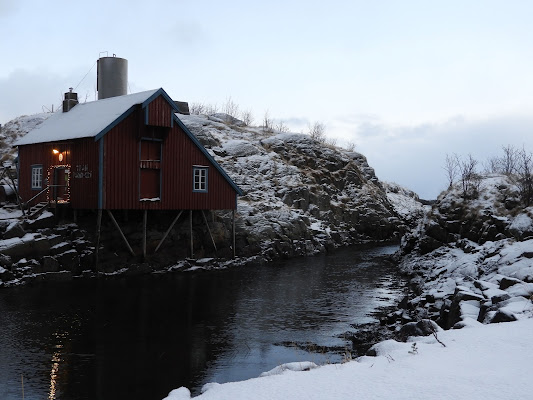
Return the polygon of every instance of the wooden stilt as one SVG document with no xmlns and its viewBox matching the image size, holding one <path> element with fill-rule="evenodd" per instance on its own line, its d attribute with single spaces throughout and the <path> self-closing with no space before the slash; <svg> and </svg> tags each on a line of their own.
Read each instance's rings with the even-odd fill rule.
<svg viewBox="0 0 533 400">
<path fill-rule="evenodd" d="M 108 214 L 110 217 L 113 223 L 119 232 L 128 249 L 133 256 L 135 256 L 135 254 L 128 241 L 120 228 L 120 227 L 114 217 L 110 210 L 107 210 Z"/>
<path fill-rule="evenodd" d="M 236 256 L 236 244 L 235 235 L 235 210 L 232 210 L 232 236 L 233 258 L 237 257 Z"/>
<path fill-rule="evenodd" d="M 146 252 L 147 236 L 147 210 L 144 210 L 143 223 L 143 257 L 145 260 L 147 251 Z"/>
<path fill-rule="evenodd" d="M 190 212 L 190 216 L 189 220 L 190 224 L 190 242 L 191 258 L 195 257 L 194 256 L 193 237 L 193 228 L 192 230 L 193 224 L 193 211 L 191 208 Z"/>
<path fill-rule="evenodd" d="M 165 233 L 163 237 L 156 248 L 154 252 L 154 253 L 157 252 L 160 247 L 178 220 L 183 212 L 181 209 L 179 213 L 172 223 Z"/>
<path fill-rule="evenodd" d="M 77 209 L 74 209 L 73 212 L 73 219 L 74 223 L 77 223 Z"/>
<path fill-rule="evenodd" d="M 95 268 L 98 274 L 99 256 L 99 252 L 100 236 L 101 230 L 102 210 L 100 209 L 98 210 L 97 221 L 97 238 L 96 242 L 95 261 Z"/>
<path fill-rule="evenodd" d="M 206 217 L 204 211 L 205 210 L 201 210 L 204 221 L 206 225 L 211 239 L 215 250 L 215 254 L 217 252 L 217 248 L 212 234 Z"/>
</svg>

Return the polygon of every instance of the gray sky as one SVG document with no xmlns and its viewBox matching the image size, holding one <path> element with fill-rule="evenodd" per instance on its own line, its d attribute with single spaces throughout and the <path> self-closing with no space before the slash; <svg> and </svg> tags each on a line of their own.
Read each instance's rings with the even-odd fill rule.
<svg viewBox="0 0 533 400">
<path fill-rule="evenodd" d="M 174 99 L 222 105 L 229 97 L 244 110 L 251 110 L 258 125 L 267 110 L 271 118 L 284 121 L 295 132 L 306 131 L 309 123 L 320 121 L 326 125 L 327 135 L 341 145 L 351 142 L 366 156 L 380 178 L 407 186 L 426 198 L 433 198 L 447 185 L 442 167 L 446 153 L 471 154 L 481 161 L 499 153 L 502 145 L 511 144 L 533 150 L 533 45 L 533 2 L 512 0 L 502 1 L 360 1 L 356 0 L 251 2 L 237 0 L 209 1 L 153 0 L 149 3 L 136 0 L 78 2 L 74 1 L 0 0 L 0 124 L 20 115 L 37 113 L 60 105 L 63 92 L 74 86 L 82 102 L 95 99 L 96 61 L 101 52 L 107 51 L 129 60 L 129 84 L 131 92 L 163 87 Z"/>
</svg>

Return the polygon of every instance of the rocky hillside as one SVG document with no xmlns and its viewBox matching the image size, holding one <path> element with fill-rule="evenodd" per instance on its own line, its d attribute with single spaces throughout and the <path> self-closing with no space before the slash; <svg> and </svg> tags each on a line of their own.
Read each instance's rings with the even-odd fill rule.
<svg viewBox="0 0 533 400">
<path fill-rule="evenodd" d="M 436 203 L 423 221 L 402 239 L 402 255 L 400 267 L 411 279 L 410 293 L 403 303 L 404 311 L 391 315 L 388 322 L 392 323 L 394 319 L 403 319 L 403 322 L 415 319 L 430 318 L 445 328 L 458 328 L 466 325 L 510 321 L 533 315 L 532 295 L 533 291 L 533 207 L 524 208 L 520 203 L 518 190 L 512 179 L 506 176 L 493 175 L 482 178 L 479 195 L 474 199 L 464 199 L 458 185 L 440 195 Z"/>
<path fill-rule="evenodd" d="M 245 195 L 239 199 L 238 212 L 238 248 L 240 253 L 246 255 L 261 254 L 268 259 L 283 256 L 307 255 L 323 252 L 325 248 L 369 241 L 378 241 L 398 238 L 405 227 L 402 217 L 396 212 L 379 180 L 363 155 L 320 143 L 305 134 L 283 133 L 256 128 L 244 127 L 243 124 L 224 115 L 210 116 L 180 116 L 182 120 L 243 190 Z"/>
<path fill-rule="evenodd" d="M 1 127 L 0 132 L 0 162 L 7 161 L 12 161 L 16 156 L 16 149 L 12 148 L 12 144 L 19 138 L 34 128 L 52 114 L 45 113 L 43 114 L 39 114 L 27 116 L 22 116 L 10 121 Z"/>
</svg>

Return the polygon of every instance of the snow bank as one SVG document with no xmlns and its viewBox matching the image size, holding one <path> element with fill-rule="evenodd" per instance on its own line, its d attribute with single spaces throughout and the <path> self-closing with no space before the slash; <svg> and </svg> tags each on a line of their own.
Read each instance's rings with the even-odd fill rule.
<svg viewBox="0 0 533 400">
<path fill-rule="evenodd" d="M 504 399 L 531 399 L 530 363 L 533 358 L 533 347 L 530 342 L 533 329 L 533 318 L 522 321 L 440 332 L 438 337 L 447 347 L 440 345 L 434 337 L 414 338 L 408 343 L 388 341 L 381 344 L 380 357 L 364 357 L 352 362 L 324 366 L 304 372 L 287 371 L 280 375 L 271 375 L 240 382 L 209 385 L 197 399 L 201 400 L 218 399 L 246 400 L 277 399 L 385 399 L 409 400 L 416 399 L 467 399 L 471 400 Z M 171 392 L 166 400 L 190 399 L 189 389 L 181 388 Z"/>
</svg>

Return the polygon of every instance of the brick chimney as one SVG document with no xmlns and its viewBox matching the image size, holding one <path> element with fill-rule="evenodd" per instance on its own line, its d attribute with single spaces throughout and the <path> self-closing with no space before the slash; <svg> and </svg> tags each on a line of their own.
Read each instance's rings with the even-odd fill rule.
<svg viewBox="0 0 533 400">
<path fill-rule="evenodd" d="M 63 112 L 67 112 L 71 109 L 76 105 L 78 104 L 78 98 L 77 93 L 73 93 L 73 88 L 69 88 L 69 92 L 65 93 L 65 97 L 63 101 Z"/>
</svg>

